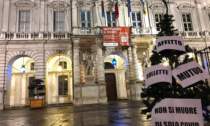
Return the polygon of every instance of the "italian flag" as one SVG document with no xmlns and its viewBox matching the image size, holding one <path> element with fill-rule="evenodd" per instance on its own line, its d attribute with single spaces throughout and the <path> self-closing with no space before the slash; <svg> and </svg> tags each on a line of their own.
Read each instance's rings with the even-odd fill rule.
<svg viewBox="0 0 210 126">
<path fill-rule="evenodd" d="M 115 0 L 115 19 L 118 19 L 119 17 L 118 4 L 118 0 Z"/>
<path fill-rule="evenodd" d="M 104 4 L 103 0 L 101 2 L 102 13 L 102 17 L 105 17 Z"/>
</svg>

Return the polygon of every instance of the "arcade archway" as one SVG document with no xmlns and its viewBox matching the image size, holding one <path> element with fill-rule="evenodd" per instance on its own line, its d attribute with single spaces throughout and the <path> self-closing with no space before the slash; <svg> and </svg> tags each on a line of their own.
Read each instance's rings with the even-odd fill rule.
<svg viewBox="0 0 210 126">
<path fill-rule="evenodd" d="M 63 54 L 56 54 L 52 56 L 51 56 L 47 62 L 46 73 L 46 87 L 47 103 L 50 104 L 57 104 L 72 103 L 73 101 L 73 96 L 72 71 L 72 63 L 69 57 Z"/>
<path fill-rule="evenodd" d="M 107 87 L 107 95 L 108 101 L 120 100 L 124 99 L 128 99 L 127 91 L 126 86 L 126 80 L 125 76 L 126 68 L 126 60 L 121 57 L 122 56 L 116 55 L 108 55 L 104 60 L 105 75 L 105 79 L 107 84 L 106 89 Z M 114 58 L 117 62 L 115 66 L 111 64 Z"/>
</svg>

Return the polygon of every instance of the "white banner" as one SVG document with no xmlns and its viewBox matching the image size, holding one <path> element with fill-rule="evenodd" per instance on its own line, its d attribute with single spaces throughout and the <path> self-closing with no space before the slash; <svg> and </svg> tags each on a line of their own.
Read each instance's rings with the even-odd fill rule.
<svg viewBox="0 0 210 126">
<path fill-rule="evenodd" d="M 159 103 L 154 106 L 152 110 L 152 126 L 204 126 L 203 121 L 201 101 L 200 99 L 172 99 L 166 98 L 168 99 L 164 99 Z"/>
<path fill-rule="evenodd" d="M 159 65 L 155 65 L 153 66 L 152 66 L 146 69 L 145 72 L 145 87 L 147 87 L 153 84 L 160 82 L 166 82 L 170 83 L 172 82 L 172 78 L 171 67 L 169 66 Z"/>
<path fill-rule="evenodd" d="M 208 79 L 210 77 L 208 73 L 195 61 L 193 61 L 188 63 L 187 63 L 177 67 L 177 68 L 172 71 L 173 76 L 178 80 L 178 81 L 184 88 L 197 82 L 201 80 Z"/>
<path fill-rule="evenodd" d="M 160 51 L 169 49 L 170 50 L 175 50 L 184 51 L 185 53 L 185 48 L 183 40 L 181 36 L 163 36 L 165 37 L 161 37 L 156 40 L 156 44 L 157 52 L 161 52 Z"/>
</svg>

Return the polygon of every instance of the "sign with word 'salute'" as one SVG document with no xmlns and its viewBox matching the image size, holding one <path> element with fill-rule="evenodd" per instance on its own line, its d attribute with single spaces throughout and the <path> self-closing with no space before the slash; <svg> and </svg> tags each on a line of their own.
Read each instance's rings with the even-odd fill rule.
<svg viewBox="0 0 210 126">
<path fill-rule="evenodd" d="M 152 118 L 151 116 L 152 122 L 152 126 L 203 126 L 203 120 L 202 111 L 201 100 L 199 99 L 179 99 L 168 98 L 164 99 L 153 107 L 152 112 Z"/>
<path fill-rule="evenodd" d="M 156 40 L 156 44 L 157 52 L 159 52 L 165 50 L 176 50 L 185 52 L 185 48 L 183 40 L 181 36 L 163 36 L 165 37 L 161 37 Z"/>
<path fill-rule="evenodd" d="M 201 80 L 202 80 L 210 78 L 209 74 L 195 61 L 194 61 L 187 63 L 180 66 L 179 66 L 173 70 L 172 69 L 172 73 L 176 80 L 180 83 L 183 88 L 184 86 L 184 88 L 189 86 Z"/>
<path fill-rule="evenodd" d="M 158 65 L 154 65 L 146 69 L 145 74 L 145 87 L 147 87 L 153 84 L 160 82 L 166 82 L 171 83 L 172 81 L 172 77 L 171 68 L 170 66 Z"/>
<path fill-rule="evenodd" d="M 128 27 L 104 27 L 102 28 L 103 32 L 103 45 L 106 46 L 129 46 L 130 34 L 130 28 Z"/>
</svg>

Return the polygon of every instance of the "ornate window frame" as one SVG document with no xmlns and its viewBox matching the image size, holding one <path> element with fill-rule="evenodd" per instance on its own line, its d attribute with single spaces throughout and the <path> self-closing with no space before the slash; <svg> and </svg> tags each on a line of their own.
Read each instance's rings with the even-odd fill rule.
<svg viewBox="0 0 210 126">
<path fill-rule="evenodd" d="M 143 24 L 142 20 L 143 18 L 142 13 L 143 15 L 142 11 L 131 11 L 131 24 L 134 28 L 133 23 L 137 23 L 136 24 L 139 22 L 140 24 L 140 26 L 135 26 L 138 27 L 142 28 L 142 22 Z M 136 21 L 133 21 L 132 14 L 132 13 L 136 13 L 135 14 Z M 140 20 L 141 21 L 137 21 L 137 13 L 139 13 L 140 19 Z"/>
<path fill-rule="evenodd" d="M 53 13 L 57 12 L 62 11 L 64 12 L 64 31 L 62 32 L 66 32 L 67 30 L 67 28 L 65 27 L 67 24 L 67 18 L 66 13 L 68 8 L 69 10 L 70 6 L 70 5 L 64 1 L 52 1 L 54 2 L 50 2 L 48 5 L 49 8 L 51 13 L 51 18 L 53 21 L 51 25 L 52 25 L 52 29 L 51 29 L 54 33 L 55 31 L 55 23 L 54 18 L 55 20 L 55 14 Z"/>
<path fill-rule="evenodd" d="M 20 11 L 30 11 L 30 28 L 29 32 L 33 31 L 32 30 L 32 26 L 33 22 L 32 24 L 33 18 L 33 12 L 36 6 L 37 5 L 33 2 L 29 0 L 21 0 L 14 2 L 12 8 L 13 6 L 16 10 L 16 30 L 18 33 L 20 29 L 19 28 L 19 23 L 20 25 L 19 18 Z"/>
<path fill-rule="evenodd" d="M 153 18 L 150 19 L 154 28 L 157 33 L 160 31 L 157 31 L 156 23 L 155 19 L 155 15 L 157 14 L 160 15 L 164 15 L 166 12 L 166 8 L 164 4 L 162 3 L 155 3 L 149 6 L 149 7 L 152 12 L 152 16 L 151 17 Z"/>
<path fill-rule="evenodd" d="M 206 5 L 203 9 L 204 13 L 204 20 L 206 20 L 206 29 L 209 29 L 210 27 L 210 5 Z"/>
<path fill-rule="evenodd" d="M 131 1 L 131 24 L 132 22 L 132 12 L 140 12 L 140 16 L 141 20 L 140 23 L 141 21 L 141 27 L 140 28 L 146 27 L 145 26 L 145 20 L 142 19 L 144 19 L 143 14 L 144 16 L 143 11 L 143 6 L 141 2 L 142 1 Z M 133 24 L 132 25 L 133 27 Z"/>
<path fill-rule="evenodd" d="M 181 29 L 179 30 L 184 31 L 185 31 L 184 28 L 184 24 L 182 15 L 185 14 L 190 14 L 191 16 L 192 30 L 191 32 L 195 31 L 195 21 L 193 21 L 195 14 L 194 16 L 195 12 L 195 7 L 192 5 L 188 3 L 185 3 L 178 5 L 177 8 L 179 12 L 181 25 Z"/>
<path fill-rule="evenodd" d="M 82 27 L 81 16 L 81 12 L 83 11 L 88 12 L 89 10 L 90 14 L 90 17 L 91 27 L 94 26 L 93 23 L 94 18 L 93 20 L 93 14 L 94 2 L 90 0 L 85 0 L 83 1 L 78 1 L 76 5 L 78 9 L 78 11 L 77 16 L 78 14 L 77 18 L 78 22 L 78 27 Z"/>
</svg>

